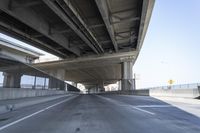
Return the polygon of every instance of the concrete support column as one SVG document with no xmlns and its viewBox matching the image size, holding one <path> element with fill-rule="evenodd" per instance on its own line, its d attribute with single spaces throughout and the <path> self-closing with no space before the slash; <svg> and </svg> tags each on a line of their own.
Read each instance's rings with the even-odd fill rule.
<svg viewBox="0 0 200 133">
<path fill-rule="evenodd" d="M 65 75 L 66 73 L 64 69 L 58 69 L 57 72 L 57 76 L 55 76 L 59 79 L 63 81 L 65 81 Z M 63 82 L 64 83 L 60 82 L 59 82 L 59 87 L 61 90 L 65 90 L 66 88 L 65 87 L 65 83 Z"/>
<path fill-rule="evenodd" d="M 121 82 L 122 88 L 120 89 L 125 90 L 131 90 L 135 89 L 133 75 L 132 69 L 133 65 L 133 62 L 131 61 L 125 61 L 127 62 L 123 62 L 122 65 L 122 71 L 121 69 L 122 74 L 122 78 Z"/>
<path fill-rule="evenodd" d="M 121 80 L 119 81 L 118 82 L 118 90 L 122 90 L 122 84 Z"/>
<path fill-rule="evenodd" d="M 48 89 L 52 89 L 55 88 L 54 83 L 53 77 L 49 77 Z"/>
<path fill-rule="evenodd" d="M 99 92 L 98 85 L 96 85 L 95 90 L 97 94 Z"/>
<path fill-rule="evenodd" d="M 4 72 L 3 75 L 4 75 L 3 86 L 3 87 L 8 88 L 20 88 L 21 78 L 22 75 L 18 73 L 10 73 Z"/>
<path fill-rule="evenodd" d="M 104 81 L 100 81 L 98 84 L 98 92 L 101 92 L 105 91 L 104 85 Z"/>
<path fill-rule="evenodd" d="M 89 88 L 88 91 L 89 95 L 91 93 L 92 94 L 97 93 L 97 91 L 96 87 L 92 87 L 94 88 Z"/>
</svg>

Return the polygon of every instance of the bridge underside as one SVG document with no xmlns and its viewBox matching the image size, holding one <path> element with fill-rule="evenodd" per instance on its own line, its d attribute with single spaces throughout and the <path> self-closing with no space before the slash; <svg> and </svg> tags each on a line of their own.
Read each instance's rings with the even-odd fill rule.
<svg viewBox="0 0 200 133">
<path fill-rule="evenodd" d="M 84 84 L 90 88 L 98 84 L 101 86 L 121 80 L 124 85 L 124 88 L 130 88 L 129 84 L 132 84 L 132 66 L 138 55 L 144 39 L 151 15 L 154 3 L 154 0 L 85 0 L 6 0 L 0 0 L 0 31 L 19 39 L 39 48 L 49 52 L 62 58 L 63 60 L 56 62 L 43 63 L 34 65 L 63 80 L 70 80 L 75 82 Z"/>
<path fill-rule="evenodd" d="M 132 62 L 136 57 L 137 53 L 135 52 L 126 52 L 128 53 L 114 54 L 110 54 L 102 56 L 93 56 L 68 60 L 57 61 L 35 64 L 34 67 L 38 68 L 46 72 L 63 80 L 66 80 L 84 84 L 87 88 L 93 88 L 98 87 L 102 89 L 105 85 L 111 84 L 115 83 L 124 79 L 129 80 L 133 80 L 132 77 Z M 123 68 L 126 66 L 129 65 L 130 67 Z M 64 75 L 60 77 L 59 77 L 60 75 Z"/>
</svg>

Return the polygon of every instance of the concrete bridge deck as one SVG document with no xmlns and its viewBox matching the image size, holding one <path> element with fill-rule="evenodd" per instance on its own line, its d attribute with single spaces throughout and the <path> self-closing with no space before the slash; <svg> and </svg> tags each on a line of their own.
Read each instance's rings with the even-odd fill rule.
<svg viewBox="0 0 200 133">
<path fill-rule="evenodd" d="M 0 115 L 0 132 L 5 133 L 11 133 L 15 132 L 26 133 L 42 133 L 46 132 L 51 133 L 91 133 L 89 132 L 96 133 L 145 133 L 178 133 L 183 132 L 194 133 L 198 133 L 200 129 L 200 118 L 179 108 L 185 106 L 192 106 L 185 104 L 177 103 L 176 106 L 160 100 L 150 97 L 146 96 L 104 95 L 105 96 L 97 95 L 75 95 L 70 97 L 57 99 L 55 100 L 17 110 L 6 114 Z M 196 104 L 191 107 L 197 110 L 200 108 L 200 104 Z"/>
</svg>

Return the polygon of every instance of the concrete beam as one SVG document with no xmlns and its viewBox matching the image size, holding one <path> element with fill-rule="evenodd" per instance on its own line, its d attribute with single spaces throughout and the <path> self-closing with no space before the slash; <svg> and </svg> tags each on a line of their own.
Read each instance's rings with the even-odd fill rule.
<svg viewBox="0 0 200 133">
<path fill-rule="evenodd" d="M 118 52 L 118 47 L 117 43 L 115 39 L 114 29 L 111 24 L 110 21 L 110 17 L 109 15 L 110 13 L 106 0 L 95 0 L 96 4 L 97 5 L 103 19 L 109 34 L 111 39 L 114 46 L 115 51 Z"/>
<path fill-rule="evenodd" d="M 132 21 L 138 21 L 141 19 L 138 17 L 131 17 L 121 18 L 117 16 L 112 15 L 113 18 L 117 18 L 117 21 L 112 21 L 111 24 L 125 23 Z"/>
<path fill-rule="evenodd" d="M 40 1 L 32 1 L 21 3 L 19 4 L 14 1 L 15 0 L 10 0 L 10 7 L 9 7 L 11 10 L 17 8 L 25 8 L 33 6 L 42 4 L 42 2 Z"/>
<path fill-rule="evenodd" d="M 46 71 L 48 74 L 59 79 L 63 81 L 65 81 L 65 76 L 66 72 L 65 74 L 65 69 L 56 69 L 54 70 Z"/>
<path fill-rule="evenodd" d="M 17 19 L 26 25 L 27 25 L 33 29 L 40 33 L 49 39 L 57 43 L 64 48 L 73 53 L 77 56 L 80 56 L 80 50 L 76 48 L 69 48 L 68 45 L 68 40 L 67 38 L 60 34 L 55 34 L 53 35 L 49 34 L 50 29 L 52 28 L 46 20 L 45 20 L 37 14 L 32 10 L 29 8 L 17 8 L 10 10 L 9 7 L 10 4 L 8 0 L 1 0 L 0 3 L 0 10 L 1 10 L 13 17 Z"/>
<path fill-rule="evenodd" d="M 54 68 L 54 67 L 58 68 L 59 66 L 63 67 L 64 66 L 66 67 L 68 63 L 68 65 L 72 64 L 76 64 L 76 67 L 74 66 L 72 66 L 76 68 L 77 67 L 82 68 L 86 65 L 88 68 L 88 66 L 92 67 L 97 66 L 103 66 L 115 64 L 118 64 L 125 61 L 129 59 L 130 60 L 134 60 L 136 57 L 138 53 L 137 51 L 130 51 L 132 52 L 115 53 L 111 54 L 107 54 L 100 56 L 95 56 L 85 57 L 81 57 L 74 59 L 68 59 L 57 61 L 48 62 L 33 64 L 34 67 L 43 68 Z M 67 68 L 70 67 L 69 65 Z"/>
<path fill-rule="evenodd" d="M 99 54 L 99 53 L 95 47 L 93 45 L 89 39 L 84 35 L 82 31 L 80 31 L 80 28 L 75 24 L 72 21 L 69 17 L 69 16 L 66 15 L 64 11 L 63 13 L 63 8 L 62 10 L 57 6 L 55 5 L 53 1 L 45 0 L 42 1 L 56 14 L 72 29 L 84 42 L 85 40 L 85 42 L 95 53 Z"/>
<path fill-rule="evenodd" d="M 53 34 L 58 34 L 69 33 L 73 31 L 70 29 L 63 29 L 61 30 L 55 30 L 50 33 Z"/>
<path fill-rule="evenodd" d="M 89 25 L 88 28 L 91 29 L 95 28 L 104 27 L 106 25 L 104 24 L 96 24 L 92 25 Z"/>
<path fill-rule="evenodd" d="M 83 27 L 80 29 L 84 28 L 83 31 L 83 32 L 88 33 L 90 40 L 95 43 L 96 47 L 98 47 L 99 50 L 100 48 L 100 52 L 104 53 L 104 50 L 97 40 L 95 36 L 90 30 L 88 27 L 88 25 L 83 21 L 81 16 L 78 11 L 74 8 L 69 0 L 63 0 L 68 7 L 73 13 L 76 17 L 77 20 L 81 23 Z"/>
<path fill-rule="evenodd" d="M 146 34 L 147 30 L 150 20 L 154 5 L 155 1 L 156 0 L 143 0 L 142 11 L 140 23 L 138 38 L 137 45 L 137 49 L 139 52 L 141 48 Z"/>
<path fill-rule="evenodd" d="M 60 57 L 65 58 L 66 56 L 65 54 L 53 48 L 47 44 L 46 44 L 43 42 L 42 42 L 36 38 L 30 37 L 31 36 L 15 28 L 10 25 L 6 24 L 2 22 L 0 22 L 0 31 L 5 34 L 6 34 L 15 38 L 23 41 L 34 45 L 35 47 L 39 48 L 44 49 L 44 50 L 49 52 Z"/>
</svg>

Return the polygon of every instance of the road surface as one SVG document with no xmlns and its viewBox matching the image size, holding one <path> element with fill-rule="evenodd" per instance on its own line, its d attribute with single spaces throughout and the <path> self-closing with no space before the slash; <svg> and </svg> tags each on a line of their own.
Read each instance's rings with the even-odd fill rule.
<svg viewBox="0 0 200 133">
<path fill-rule="evenodd" d="M 200 118 L 179 109 L 171 105 L 153 98 L 144 96 L 128 96 L 106 95 L 75 95 L 61 98 L 32 106 L 27 107 L 3 114 L 0 115 L 0 133 L 200 133 Z"/>
</svg>

